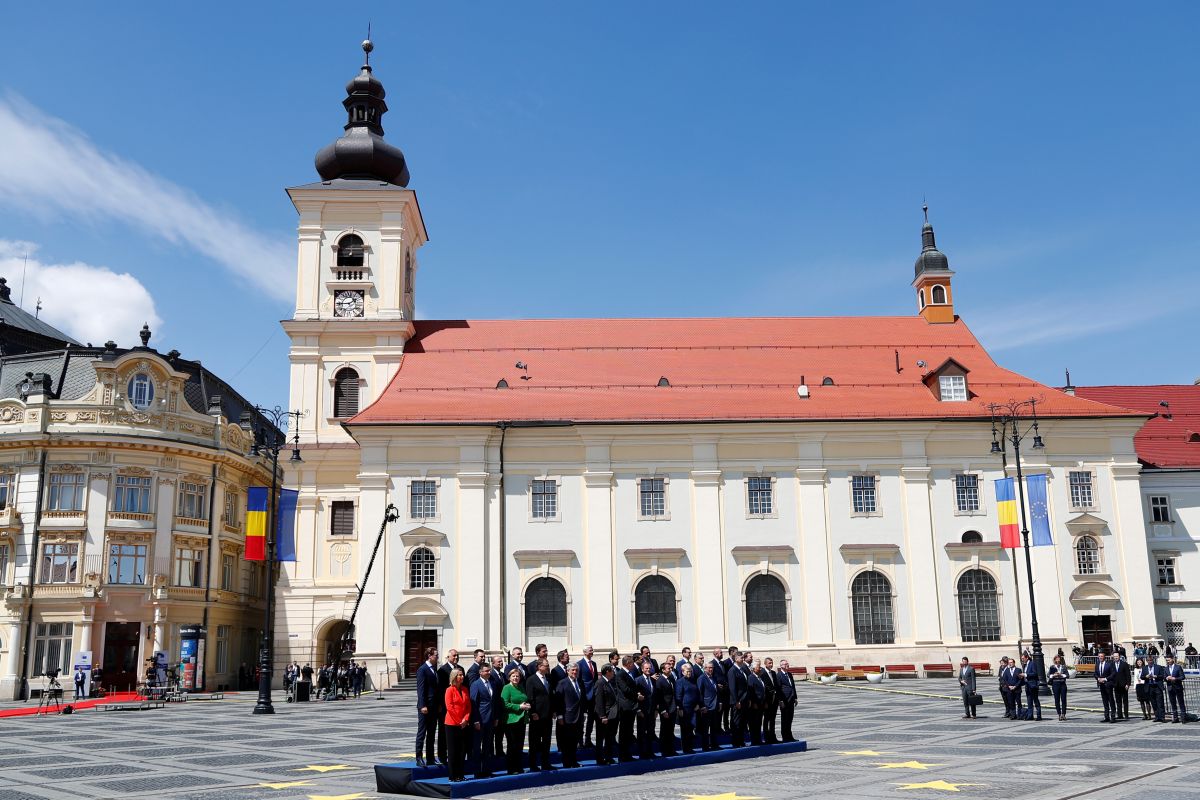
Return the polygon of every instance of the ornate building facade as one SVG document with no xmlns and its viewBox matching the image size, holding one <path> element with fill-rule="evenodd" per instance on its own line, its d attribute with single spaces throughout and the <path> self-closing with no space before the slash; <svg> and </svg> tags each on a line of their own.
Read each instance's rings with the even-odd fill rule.
<svg viewBox="0 0 1200 800">
<path fill-rule="evenodd" d="M 1014 472 L 993 453 L 989 405 L 1036 398 L 1045 448 L 1025 455 L 1025 473 L 1048 473 L 1054 546 L 1032 552 L 1041 634 L 1051 648 L 1099 635 L 1122 640 L 1155 633 L 1156 625 L 1133 439 L 1147 415 L 1058 392 L 996 365 L 955 312 L 949 264 L 927 219 L 911 286 L 916 311 L 911 317 L 650 320 L 413 321 L 418 254 L 427 234 L 402 154 L 383 141 L 384 88 L 366 65 L 347 88 L 347 134 L 317 156 L 321 181 L 289 190 L 300 216 L 296 309 L 283 326 L 291 339 L 291 407 L 310 411 L 301 430 L 305 461 L 287 477 L 300 491 L 299 558 L 280 579 L 277 643 L 284 657 L 323 658 L 344 629 L 388 503 L 402 514 L 383 540 L 358 618 L 358 655 L 395 674 L 412 670 L 426 645 L 495 650 L 516 645 L 650 647 L 662 651 L 735 644 L 787 654 L 795 665 L 943 661 L 964 653 L 986 661 L 1031 636 L 1027 579 L 999 543 L 992 480 Z"/>
<path fill-rule="evenodd" d="M 141 348 L 70 346 L 0 359 L 0 697 L 18 697 L 28 681 L 54 668 L 70 671 L 75 653 L 90 651 L 108 689 L 126 690 L 144 678 L 145 662 L 156 651 L 166 651 L 170 664 L 180 661 L 180 628 L 200 625 L 206 629 L 204 684 L 209 688 L 234 685 L 240 661 L 254 664 L 262 628 L 266 587 L 261 565 L 243 562 L 246 487 L 270 483 L 270 469 L 248 455 L 254 430 L 269 426 L 244 399 L 200 364 L 149 348 L 150 331 L 143 327 Z"/>
</svg>

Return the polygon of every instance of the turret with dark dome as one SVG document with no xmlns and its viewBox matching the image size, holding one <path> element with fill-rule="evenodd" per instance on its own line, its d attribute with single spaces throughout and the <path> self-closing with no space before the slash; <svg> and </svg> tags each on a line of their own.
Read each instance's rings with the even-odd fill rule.
<svg viewBox="0 0 1200 800">
<path fill-rule="evenodd" d="M 923 209 L 925 216 L 925 220 L 922 230 L 922 250 L 914 265 L 914 277 L 920 276 L 924 272 L 949 270 L 948 258 L 936 247 L 934 231 L 928 217 L 928 206 L 924 204 Z"/>
<path fill-rule="evenodd" d="M 915 262 L 913 285 L 917 292 L 918 312 L 930 322 L 941 323 L 954 322 L 957 318 L 954 313 L 951 289 L 951 278 L 954 274 L 950 268 L 947 257 L 937 249 L 933 227 L 929 221 L 928 206 L 923 204 L 925 221 L 922 230 L 922 250 Z"/>
<path fill-rule="evenodd" d="M 322 180 L 348 179 L 353 180 L 374 180 L 406 187 L 410 177 L 403 152 L 383 140 L 382 116 L 387 110 L 384 86 L 373 74 L 368 61 L 374 46 L 369 39 L 361 43 L 367 60 L 358 75 L 346 85 L 347 97 L 343 102 L 348 114 L 348 121 L 342 136 L 319 151 L 315 159 L 316 168 Z"/>
</svg>

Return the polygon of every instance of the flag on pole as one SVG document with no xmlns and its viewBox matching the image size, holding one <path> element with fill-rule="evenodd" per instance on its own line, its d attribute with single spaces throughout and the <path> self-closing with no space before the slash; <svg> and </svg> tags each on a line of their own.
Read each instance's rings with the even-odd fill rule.
<svg viewBox="0 0 1200 800">
<path fill-rule="evenodd" d="M 1032 546 L 1053 545 L 1048 513 L 1047 478 L 1046 474 L 1036 474 L 1026 477 L 1029 503 Z"/>
<path fill-rule="evenodd" d="M 295 525 L 298 494 L 298 490 L 282 489 L 278 502 L 276 549 L 276 560 L 282 562 L 287 561 L 296 562 L 295 537 Z"/>
<path fill-rule="evenodd" d="M 1004 478 L 995 480 L 995 485 L 1001 544 L 1002 548 L 1016 548 L 1020 546 L 1020 541 L 1015 494 L 1014 478 Z"/>
<path fill-rule="evenodd" d="M 265 560 L 267 512 L 269 490 L 265 487 L 249 487 L 247 494 L 246 536 L 245 556 L 246 560 L 260 561 Z"/>
</svg>

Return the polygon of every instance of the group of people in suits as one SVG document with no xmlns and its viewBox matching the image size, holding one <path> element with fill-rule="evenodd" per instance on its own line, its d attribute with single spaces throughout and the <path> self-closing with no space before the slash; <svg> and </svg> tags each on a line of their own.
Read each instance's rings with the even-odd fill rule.
<svg viewBox="0 0 1200 800">
<path fill-rule="evenodd" d="M 1166 722 L 1166 708 L 1169 701 L 1173 723 L 1187 723 L 1187 712 L 1184 692 L 1185 672 L 1174 656 L 1167 656 L 1165 665 L 1158 664 L 1155 656 L 1138 657 L 1132 666 L 1127 662 L 1124 648 L 1116 647 L 1111 653 L 1102 651 L 1097 656 L 1093 676 L 1101 698 L 1104 724 L 1129 719 L 1129 688 L 1133 684 L 1144 720 Z M 998 674 L 999 688 L 1005 707 L 1005 718 L 1039 721 L 1043 719 L 1039 690 L 1044 685 L 1030 653 L 1021 653 L 1020 663 L 1008 657 L 1001 657 Z M 1066 721 L 1068 684 L 1072 674 L 1060 649 L 1046 669 L 1045 683 L 1051 688 L 1058 721 Z M 965 656 L 958 671 L 964 709 L 963 719 L 974 719 L 979 700 L 975 670 Z"/>
<path fill-rule="evenodd" d="M 558 652 L 552 666 L 546 645 L 539 644 L 528 662 L 521 647 L 512 648 L 508 661 L 476 648 L 471 665 L 464 672 L 456 649 L 448 651 L 446 661 L 439 666 L 437 648 L 428 648 L 417 674 L 418 724 L 415 749 L 417 765 L 445 763 L 451 781 L 464 781 L 468 756 L 475 777 L 490 777 L 494 758 L 503 756 L 508 774 L 520 774 L 526 733 L 529 738 L 529 771 L 556 770 L 550 759 L 551 739 L 554 735 L 564 768 L 579 768 L 579 749 L 591 747 L 597 764 L 676 756 L 676 727 L 682 754 L 718 749 L 717 736 L 729 734 L 733 747 L 767 744 L 793 741 L 792 724 L 797 699 L 795 682 L 785 659 L 776 668 L 771 658 L 757 659 L 735 647 L 714 649 L 710 660 L 686 647 L 678 658 L 670 654 L 661 664 L 644 645 L 636 655 L 610 651 L 605 664 L 597 665 L 590 644 L 575 662 L 566 649 Z"/>
</svg>

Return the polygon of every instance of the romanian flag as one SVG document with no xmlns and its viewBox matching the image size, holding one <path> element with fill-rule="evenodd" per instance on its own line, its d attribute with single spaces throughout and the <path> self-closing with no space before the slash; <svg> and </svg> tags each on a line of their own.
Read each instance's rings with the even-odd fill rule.
<svg viewBox="0 0 1200 800">
<path fill-rule="evenodd" d="M 1020 546 L 1020 541 L 1015 493 L 1015 481 L 1012 477 L 995 480 L 995 485 L 1000 532 L 1001 548 L 1016 548 Z"/>
<path fill-rule="evenodd" d="M 266 557 L 266 532 L 268 512 L 268 500 L 269 490 L 265 487 L 249 487 L 247 495 L 246 535 L 245 560 L 263 561 Z"/>
</svg>

